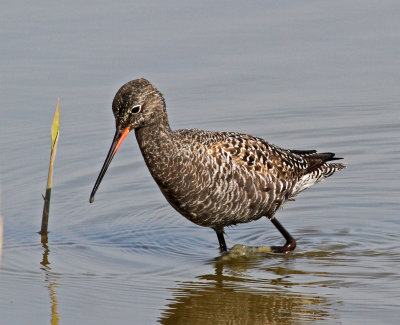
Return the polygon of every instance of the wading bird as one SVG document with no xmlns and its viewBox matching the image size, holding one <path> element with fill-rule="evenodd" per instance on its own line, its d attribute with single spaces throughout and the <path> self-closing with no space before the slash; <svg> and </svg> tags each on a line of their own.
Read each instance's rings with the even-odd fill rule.
<svg viewBox="0 0 400 325">
<path fill-rule="evenodd" d="M 133 130 L 147 167 L 168 202 L 182 215 L 198 225 L 213 228 L 217 235 L 221 252 L 227 251 L 224 235 L 224 227 L 256 220 L 262 217 L 267 217 L 287 240 L 283 246 L 273 246 L 271 251 L 285 253 L 293 250 L 296 246 L 296 241 L 275 217 L 275 213 L 285 202 L 312 185 L 330 176 L 336 171 L 346 168 L 343 163 L 327 163 L 337 159 L 333 153 L 318 153 L 314 150 L 289 150 L 280 148 L 260 138 L 249 135 L 230 132 L 213 132 L 194 129 L 170 130 L 164 97 L 150 82 L 143 78 L 128 82 L 119 89 L 112 103 L 112 108 L 116 122 L 116 132 L 106 159 L 90 196 L 91 203 L 102 179 L 111 161 L 125 137 Z"/>
</svg>

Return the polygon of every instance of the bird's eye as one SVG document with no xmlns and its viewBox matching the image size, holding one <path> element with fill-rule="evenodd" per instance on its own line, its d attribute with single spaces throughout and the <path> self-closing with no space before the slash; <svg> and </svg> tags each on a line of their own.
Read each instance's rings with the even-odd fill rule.
<svg viewBox="0 0 400 325">
<path fill-rule="evenodd" d="M 141 110 L 141 105 L 137 105 L 137 106 L 132 107 L 132 113 L 136 113 L 135 114 L 140 112 Z"/>
</svg>

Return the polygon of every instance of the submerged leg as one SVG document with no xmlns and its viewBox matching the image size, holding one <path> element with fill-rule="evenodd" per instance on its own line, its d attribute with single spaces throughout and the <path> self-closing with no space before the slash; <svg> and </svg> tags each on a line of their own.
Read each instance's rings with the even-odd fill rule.
<svg viewBox="0 0 400 325">
<path fill-rule="evenodd" d="M 272 246 L 271 248 L 272 252 L 283 253 L 287 253 L 295 249 L 296 247 L 296 242 L 295 240 L 289 233 L 274 216 L 273 218 L 269 220 L 271 221 L 284 237 L 286 240 L 286 244 L 283 246 Z"/>
<path fill-rule="evenodd" d="M 221 229 L 216 229 L 216 228 L 214 229 L 217 235 L 219 243 L 221 253 L 223 252 L 227 252 L 227 249 L 223 233 L 223 228 Z"/>
</svg>

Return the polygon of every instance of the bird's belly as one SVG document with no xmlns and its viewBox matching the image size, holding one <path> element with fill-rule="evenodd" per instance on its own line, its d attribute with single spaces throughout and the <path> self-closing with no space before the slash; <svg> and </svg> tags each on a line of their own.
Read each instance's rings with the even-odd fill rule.
<svg viewBox="0 0 400 325">
<path fill-rule="evenodd" d="M 190 177 L 185 176 L 176 178 L 174 182 L 157 182 L 162 192 L 168 201 L 175 209 L 189 220 L 201 226 L 214 227 L 222 227 L 252 221 L 266 215 L 276 198 L 273 192 L 272 187 L 267 181 L 261 177 L 246 177 L 246 174 L 233 172 L 222 175 L 204 175 L 194 174 Z"/>
</svg>

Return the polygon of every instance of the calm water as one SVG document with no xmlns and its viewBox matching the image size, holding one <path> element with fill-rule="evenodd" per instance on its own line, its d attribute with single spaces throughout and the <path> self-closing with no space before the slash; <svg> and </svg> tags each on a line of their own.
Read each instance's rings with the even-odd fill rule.
<svg viewBox="0 0 400 325">
<path fill-rule="evenodd" d="M 399 149 L 400 135 L 399 100 L 400 34 L 400 5 L 395 1 L 299 2 L 229 3 L 170 1 L 157 1 L 145 5 L 122 1 L 69 2 L 62 4 L 39 1 L 31 4 L 16 1 L 3 4 L 0 15 L 0 162 L 4 243 L 0 272 L 0 324 L 308 324 L 394 324 L 400 318 Z M 194 127 L 211 130 L 228 130 L 250 133 L 287 148 L 332 151 L 345 158 L 348 168 L 303 193 L 276 215 L 298 241 L 298 248 L 290 255 L 268 254 L 226 261 L 219 259 L 217 238 L 212 230 L 196 226 L 177 214 L 166 202 L 146 169 L 133 135 L 124 142 L 100 187 L 93 205 L 88 204 L 89 196 L 114 134 L 111 101 L 118 88 L 126 81 L 145 76 L 165 94 L 172 128 Z M 46 183 L 51 123 L 58 95 L 61 99 L 61 132 L 54 174 L 48 245 L 42 245 L 38 235 L 43 203 L 41 197 Z M 231 247 L 237 243 L 255 246 L 283 243 L 283 239 L 268 220 L 259 221 L 227 229 L 227 244 Z"/>
</svg>

